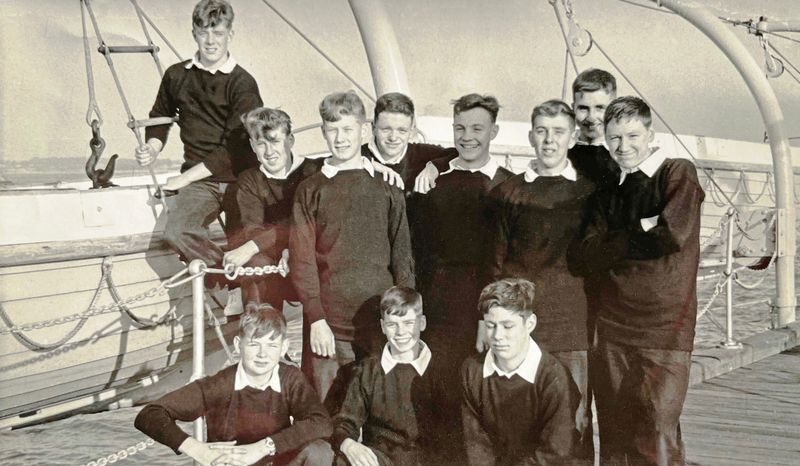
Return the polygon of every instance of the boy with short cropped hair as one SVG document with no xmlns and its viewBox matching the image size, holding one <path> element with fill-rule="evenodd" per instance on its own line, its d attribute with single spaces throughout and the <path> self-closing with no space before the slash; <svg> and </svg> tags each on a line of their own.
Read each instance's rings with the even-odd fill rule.
<svg viewBox="0 0 800 466">
<path fill-rule="evenodd" d="M 578 129 L 577 142 L 569 151 L 568 156 L 575 169 L 582 175 L 593 181 L 598 188 L 604 188 L 612 185 L 618 179 L 619 169 L 611 157 L 605 144 L 603 116 L 607 106 L 616 96 L 616 80 L 613 75 L 602 69 L 590 68 L 578 74 L 572 84 L 573 98 L 573 108 Z"/>
<path fill-rule="evenodd" d="M 694 165 L 686 159 L 672 159 L 650 145 L 654 137 L 650 107 L 637 97 L 620 97 L 611 102 L 604 115 L 605 135 L 610 152 L 622 170 L 616 188 L 599 194 L 593 206 L 586 229 L 573 251 L 573 261 L 599 286 L 596 295 L 597 333 L 590 374 L 597 403 L 602 464 L 682 464 L 685 460 L 679 420 L 687 390 L 697 310 L 696 279 L 699 257 L 699 235 L 701 207 L 704 196 Z"/>
<path fill-rule="evenodd" d="M 593 458 L 591 414 L 591 399 L 589 395 L 587 351 L 590 343 L 587 315 L 587 304 L 582 276 L 572 273 L 567 262 L 568 247 L 579 233 L 586 217 L 588 202 L 596 187 L 591 181 L 576 171 L 566 154 L 575 143 L 575 119 L 571 107 L 559 100 L 550 100 L 536 106 L 532 111 L 529 138 L 537 157 L 524 172 L 502 183 L 492 191 L 491 197 L 495 204 L 496 220 L 492 245 L 493 257 L 489 267 L 492 280 L 509 277 L 523 278 L 536 283 L 537 293 L 533 308 L 538 320 L 533 339 L 567 368 L 581 395 L 576 420 L 584 458 Z"/>
<path fill-rule="evenodd" d="M 486 324 L 489 349 L 485 356 L 474 354 L 465 361 L 462 368 L 462 386 L 464 398 L 462 412 L 465 445 L 469 464 L 475 466 L 533 464 L 591 464 L 591 460 L 576 458 L 574 452 L 577 441 L 575 414 L 578 402 L 578 393 L 566 369 L 548 353 L 540 348 L 530 335 L 536 326 L 536 317 L 533 312 L 534 298 L 534 284 L 524 279 L 508 278 L 485 286 L 480 296 L 479 307 Z"/>
<path fill-rule="evenodd" d="M 456 459 L 447 453 L 454 445 L 454 433 L 459 427 L 447 425 L 458 419 L 442 408 L 441 399 L 445 389 L 440 378 L 439 360 L 420 338 L 420 333 L 425 330 L 426 323 L 420 294 L 410 288 L 394 286 L 383 293 L 380 305 L 381 327 L 387 341 L 380 355 L 375 355 L 356 363 L 341 409 L 334 419 L 333 446 L 341 452 L 338 464 L 383 465 L 424 465 L 443 464 Z M 359 442 L 359 433 L 363 433 L 363 440 Z"/>
<path fill-rule="evenodd" d="M 234 11 L 226 0 L 202 0 L 195 7 L 192 18 L 193 25 L 192 34 L 199 49 L 192 59 L 173 65 L 166 70 L 150 114 L 150 118 L 179 116 L 180 137 L 184 145 L 184 163 L 179 176 L 169 178 L 162 189 L 179 191 L 169 215 L 165 231 L 165 240 L 187 261 L 201 259 L 208 265 L 220 265 L 223 257 L 223 251 L 209 239 L 207 227 L 222 211 L 226 213 L 225 228 L 229 236 L 238 232 L 239 218 L 235 189 L 236 176 L 243 170 L 256 164 L 247 142 L 247 135 L 242 126 L 240 116 L 262 104 L 256 80 L 237 63 L 228 50 L 233 34 Z M 140 165 L 147 165 L 156 160 L 166 142 L 170 124 L 147 127 L 145 134 L 146 146 L 136 150 L 136 158 Z"/>
<path fill-rule="evenodd" d="M 234 339 L 241 361 L 213 375 L 193 382 L 145 406 L 136 417 L 135 427 L 157 441 L 173 449 L 177 454 L 185 453 L 201 464 L 310 465 L 331 464 L 333 452 L 325 440 L 331 433 L 331 421 L 309 383 L 297 368 L 278 361 L 288 349 L 289 340 L 286 334 L 286 322 L 281 314 L 269 305 L 248 307 L 240 321 L 239 333 Z M 201 442 L 191 437 L 176 425 L 176 421 L 192 421 L 202 416 L 206 418 L 208 442 Z"/>
<path fill-rule="evenodd" d="M 250 137 L 250 143 L 261 165 L 247 170 L 239 176 L 237 198 L 242 220 L 242 244 L 224 255 L 223 264 L 236 266 L 259 266 L 276 265 L 281 258 L 283 250 L 288 249 L 292 207 L 295 193 L 300 182 L 319 171 L 322 164 L 322 159 L 307 159 L 293 154 L 294 138 L 290 116 L 282 110 L 263 107 L 248 112 L 241 118 Z M 283 301 L 294 301 L 298 299 L 289 279 L 276 274 L 263 277 L 245 277 L 241 278 L 245 302 L 253 301 L 269 303 L 277 309 L 283 309 Z"/>
<path fill-rule="evenodd" d="M 332 155 L 324 161 L 321 171 L 305 179 L 297 189 L 293 209 L 293 226 L 290 236 L 290 276 L 302 302 L 307 335 L 304 339 L 303 368 L 312 380 L 321 398 L 325 398 L 340 366 L 361 358 L 376 349 L 379 332 L 374 314 L 382 292 L 394 284 L 413 287 L 414 279 L 410 240 L 403 192 L 389 185 L 376 175 L 372 163 L 361 155 L 361 147 L 368 136 L 368 128 L 363 102 L 353 91 L 328 94 L 320 104 L 322 131 Z"/>
</svg>

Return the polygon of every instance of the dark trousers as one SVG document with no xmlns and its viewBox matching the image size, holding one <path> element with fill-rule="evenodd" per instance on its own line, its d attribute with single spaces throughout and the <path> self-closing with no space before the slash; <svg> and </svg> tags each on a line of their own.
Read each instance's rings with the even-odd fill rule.
<svg viewBox="0 0 800 466">
<path fill-rule="evenodd" d="M 287 452 L 277 455 L 270 464 L 273 466 L 279 466 L 283 465 L 290 466 L 326 466 L 331 465 L 334 459 L 334 453 L 329 443 L 323 440 L 318 439 L 306 445 L 301 449 Z"/>
<path fill-rule="evenodd" d="M 594 455 L 593 432 L 591 403 L 592 405 L 592 392 L 589 380 L 588 351 L 561 351 L 549 353 L 554 357 L 567 369 L 576 385 L 580 394 L 580 402 L 575 416 L 576 424 L 580 439 L 578 449 L 581 458 L 588 459 L 594 462 Z"/>
<path fill-rule="evenodd" d="M 231 237 L 239 231 L 240 217 L 236 196 L 236 184 L 200 180 L 191 183 L 177 193 L 174 205 L 169 211 L 164 234 L 167 242 L 180 254 L 181 258 L 187 262 L 200 258 L 208 265 L 222 264 L 223 250 L 209 239 L 208 227 L 221 213 L 225 212 L 225 228 L 226 236 Z"/>
<path fill-rule="evenodd" d="M 245 304 L 250 302 L 271 304 L 277 310 L 283 310 L 283 301 L 298 301 L 299 299 L 288 276 L 283 278 L 280 274 L 271 274 L 262 276 L 255 275 L 249 276 L 243 276 L 238 279 L 241 284 L 243 296 L 243 301 Z M 263 254 L 257 254 L 244 266 L 251 267 L 261 267 L 277 265 L 277 262 Z"/>
<path fill-rule="evenodd" d="M 602 465 L 681 465 L 685 463 L 684 446 L 681 438 L 679 420 L 688 388 L 689 372 L 691 364 L 691 351 L 639 348 L 605 341 L 601 336 L 595 345 L 590 366 L 590 376 L 597 406 L 600 443 L 600 457 Z"/>
</svg>

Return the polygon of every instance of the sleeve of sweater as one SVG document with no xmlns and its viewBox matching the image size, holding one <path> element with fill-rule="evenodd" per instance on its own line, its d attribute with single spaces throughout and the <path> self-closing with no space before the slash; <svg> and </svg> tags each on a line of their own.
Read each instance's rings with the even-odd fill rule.
<svg viewBox="0 0 800 466">
<path fill-rule="evenodd" d="M 338 450 L 344 440 L 348 438 L 358 442 L 360 431 L 368 416 L 368 410 L 370 395 L 370 391 L 372 387 L 370 378 L 362 362 L 356 365 L 348 386 L 344 399 L 338 413 L 334 418 L 334 428 L 331 442 L 334 449 Z"/>
<path fill-rule="evenodd" d="M 491 191 L 487 197 L 487 208 L 492 212 L 490 230 L 491 245 L 489 249 L 488 268 L 488 279 L 491 283 L 501 278 L 504 264 L 507 256 L 509 240 L 509 229 L 512 207 L 508 201 L 508 195 L 506 192 L 507 183 L 502 183 Z"/>
<path fill-rule="evenodd" d="M 581 232 L 569 246 L 567 254 L 568 265 L 571 272 L 583 276 L 594 275 L 609 269 L 627 257 L 629 245 L 629 235 L 627 231 L 609 231 L 607 217 L 608 206 L 610 201 L 607 190 L 598 189 L 587 203 L 587 213 Z"/>
<path fill-rule="evenodd" d="M 286 401 L 289 409 L 289 414 L 294 420 L 293 424 L 277 433 L 270 436 L 275 443 L 276 451 L 280 453 L 297 449 L 314 440 L 328 438 L 332 432 L 331 421 L 328 414 L 311 385 L 297 368 L 287 365 L 281 367 L 282 388 L 285 392 Z"/>
<path fill-rule="evenodd" d="M 134 422 L 136 428 L 151 438 L 173 450 L 176 454 L 180 454 L 178 448 L 190 436 L 177 425 L 175 421 L 192 421 L 206 414 L 206 395 L 199 381 L 195 381 L 148 404 L 139 412 Z"/>
<path fill-rule="evenodd" d="M 230 110 L 227 117 L 220 147 L 209 154 L 203 162 L 207 169 L 214 175 L 236 172 L 236 168 L 245 166 L 244 159 L 253 156 L 249 143 L 249 138 L 241 120 L 243 114 L 262 105 L 262 102 L 257 84 L 254 78 L 246 72 L 237 73 L 238 67 L 234 71 L 227 93 Z"/>
<path fill-rule="evenodd" d="M 277 259 L 275 252 L 278 241 L 278 229 L 264 223 L 265 201 L 259 185 L 260 178 L 258 168 L 244 171 L 238 178 L 237 202 L 240 210 L 244 241 L 253 240 L 258 247 L 259 252 L 273 259 Z M 284 245 L 289 239 L 284 238 Z"/>
<path fill-rule="evenodd" d="M 664 186 L 666 202 L 655 227 L 645 232 L 639 222 L 636 226 L 636 230 L 630 233 L 630 244 L 628 258 L 643 260 L 656 259 L 680 251 L 695 233 L 695 229 L 700 215 L 704 193 L 698 181 L 695 167 L 690 162 L 682 160 L 674 160 L 665 179 Z"/>
<path fill-rule="evenodd" d="M 184 72 L 183 64 L 177 64 L 167 69 L 161 81 L 157 96 L 149 115 L 150 118 L 165 117 L 174 117 L 177 113 L 177 105 L 174 98 L 173 82 L 176 78 L 176 74 Z M 166 143 L 171 123 L 168 124 L 145 127 L 145 141 L 154 138 L 158 139 L 164 144 Z"/>
<path fill-rule="evenodd" d="M 403 192 L 396 188 L 387 186 L 390 198 L 389 225 L 389 239 L 391 247 L 391 268 L 395 284 L 415 289 L 415 278 L 409 226 L 408 222 L 405 198 Z"/>
<path fill-rule="evenodd" d="M 298 188 L 294 200 L 292 212 L 292 222 L 289 241 L 289 259 L 291 280 L 303 305 L 304 317 L 308 319 L 310 324 L 325 318 L 324 310 L 322 306 L 318 266 L 316 260 L 316 231 L 313 201 L 311 192 L 313 187 L 310 183 L 314 181 L 313 177 L 302 182 Z"/>
<path fill-rule="evenodd" d="M 538 414 L 542 421 L 542 428 L 539 439 L 536 439 L 537 447 L 533 453 L 534 464 L 576 464 L 575 451 L 578 437 L 578 433 L 575 422 L 575 414 L 578 404 L 579 397 L 576 386 L 567 372 L 555 359 L 548 358 L 547 363 L 543 358 L 542 363 L 541 384 L 539 389 L 542 408 Z"/>
<path fill-rule="evenodd" d="M 489 434 L 483 429 L 479 414 L 479 402 L 472 394 L 472 385 L 479 382 L 474 380 L 475 375 L 467 368 L 471 360 L 467 360 L 462 367 L 462 421 L 464 441 L 469 466 L 493 466 L 497 460 Z"/>
</svg>

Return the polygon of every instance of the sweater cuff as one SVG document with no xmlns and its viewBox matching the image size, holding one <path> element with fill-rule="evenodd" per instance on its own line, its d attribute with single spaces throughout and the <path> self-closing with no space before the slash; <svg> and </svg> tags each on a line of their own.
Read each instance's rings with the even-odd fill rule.
<svg viewBox="0 0 800 466">
<path fill-rule="evenodd" d="M 152 138 L 156 138 L 162 142 L 162 145 L 166 143 L 167 138 L 170 127 L 170 125 L 159 125 L 155 126 L 150 126 L 145 129 L 145 136 L 144 141 L 148 141 Z"/>
<path fill-rule="evenodd" d="M 202 162 L 211 173 L 213 178 L 216 180 L 235 180 L 232 170 L 232 166 L 227 152 L 223 151 L 214 151 L 207 156 Z"/>
<path fill-rule="evenodd" d="M 345 429 L 339 428 L 335 428 L 330 440 L 332 448 L 336 451 L 341 451 L 341 445 L 343 441 L 349 438 L 357 442 L 358 442 L 358 435 L 353 436 Z"/>
<path fill-rule="evenodd" d="M 320 297 L 312 297 L 314 298 L 309 298 L 307 303 L 304 303 L 304 315 L 308 318 L 309 324 L 325 319 L 324 310 L 321 301 Z"/>
</svg>

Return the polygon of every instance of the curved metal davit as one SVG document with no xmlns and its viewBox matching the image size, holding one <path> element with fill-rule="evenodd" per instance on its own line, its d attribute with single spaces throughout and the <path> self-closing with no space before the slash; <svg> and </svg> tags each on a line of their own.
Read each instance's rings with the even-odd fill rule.
<svg viewBox="0 0 800 466">
<path fill-rule="evenodd" d="M 783 327 L 795 321 L 796 300 L 795 296 L 796 214 L 794 203 L 793 172 L 789 142 L 783 127 L 784 118 L 777 98 L 764 73 L 744 46 L 728 28 L 712 13 L 703 6 L 694 1 L 676 0 L 651 0 L 657 4 L 670 9 L 691 23 L 712 40 L 728 58 L 739 72 L 755 99 L 765 124 L 771 150 L 775 175 L 777 220 L 776 265 L 776 297 L 772 304 L 772 324 L 774 328 Z"/>
</svg>

